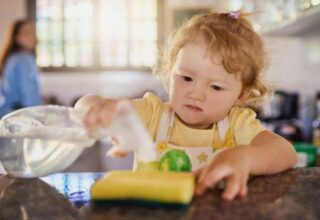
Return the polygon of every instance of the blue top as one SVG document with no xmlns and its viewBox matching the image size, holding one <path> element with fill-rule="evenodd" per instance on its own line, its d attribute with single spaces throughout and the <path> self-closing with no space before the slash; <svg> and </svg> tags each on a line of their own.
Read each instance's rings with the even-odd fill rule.
<svg viewBox="0 0 320 220">
<path fill-rule="evenodd" d="M 29 52 L 18 52 L 10 56 L 5 63 L 2 76 L 1 83 L 2 101 L 0 97 L 0 117 L 16 109 L 26 107 L 38 105 L 42 104 L 42 100 L 40 92 L 39 81 L 38 69 L 36 64 L 34 55 Z"/>
</svg>

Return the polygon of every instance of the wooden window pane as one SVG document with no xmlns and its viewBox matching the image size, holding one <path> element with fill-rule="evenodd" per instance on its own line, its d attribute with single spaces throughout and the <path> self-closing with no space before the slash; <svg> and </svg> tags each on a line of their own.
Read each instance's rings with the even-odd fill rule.
<svg viewBox="0 0 320 220">
<path fill-rule="evenodd" d="M 37 48 L 37 53 L 42 55 L 37 57 L 38 66 L 47 67 L 51 66 L 56 67 L 62 66 L 71 67 L 92 67 L 98 64 L 101 67 L 136 67 L 149 66 L 156 63 L 157 47 L 157 0 L 36 0 L 36 23 L 38 43 Z M 95 63 L 93 50 L 97 51 L 98 60 Z"/>
<path fill-rule="evenodd" d="M 127 54 L 128 47 L 126 43 L 116 42 L 114 43 L 110 42 L 112 43 L 102 44 L 101 47 L 101 56 L 100 61 L 103 66 L 110 66 L 108 67 L 115 66 L 126 66 L 128 65 Z"/>
<path fill-rule="evenodd" d="M 40 66 L 45 67 L 47 67 L 51 65 L 51 60 L 49 50 L 49 48 L 47 44 L 38 43 L 37 48 L 37 54 L 41 54 L 41 56 L 37 56 L 37 62 Z"/>
</svg>

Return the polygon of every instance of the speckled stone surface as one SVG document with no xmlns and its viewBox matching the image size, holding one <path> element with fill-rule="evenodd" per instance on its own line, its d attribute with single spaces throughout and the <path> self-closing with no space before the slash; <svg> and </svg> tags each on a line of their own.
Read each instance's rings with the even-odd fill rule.
<svg viewBox="0 0 320 220">
<path fill-rule="evenodd" d="M 90 202 L 89 190 L 92 183 L 104 174 L 100 173 L 75 173 L 57 174 L 39 179 L 17 179 L 7 176 L 0 176 L 0 219 L 8 219 L 12 220 L 17 219 L 91 219 L 93 220 L 112 219 L 157 219 L 161 220 L 186 219 L 197 219 L 201 220 L 212 219 L 218 220 L 223 219 L 233 220 L 240 219 L 257 219 L 261 220 L 268 219 L 290 220 L 301 219 L 320 219 L 320 168 L 303 168 L 288 171 L 277 175 L 252 178 L 249 182 L 249 192 L 247 197 L 229 202 L 224 201 L 220 198 L 222 190 L 216 189 L 207 192 L 202 196 L 194 198 L 189 207 L 182 209 L 158 207 L 131 206 L 117 206 L 95 205 Z"/>
</svg>

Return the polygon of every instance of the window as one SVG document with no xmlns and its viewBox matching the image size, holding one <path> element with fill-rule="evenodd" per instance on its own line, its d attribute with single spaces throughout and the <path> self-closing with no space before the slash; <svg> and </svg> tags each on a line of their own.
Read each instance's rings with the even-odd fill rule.
<svg viewBox="0 0 320 220">
<path fill-rule="evenodd" d="M 139 68 L 148 67 L 156 63 L 157 55 L 157 0 L 35 0 L 36 28 L 38 40 L 37 51 L 38 56 L 37 60 L 39 67 L 63 67 L 72 68 L 77 67 L 106 69 L 109 68 Z"/>
</svg>

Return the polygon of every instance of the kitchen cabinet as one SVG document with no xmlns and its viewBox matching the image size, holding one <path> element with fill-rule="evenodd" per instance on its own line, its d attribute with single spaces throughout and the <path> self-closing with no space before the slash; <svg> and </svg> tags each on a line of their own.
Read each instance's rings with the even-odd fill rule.
<svg viewBox="0 0 320 220">
<path fill-rule="evenodd" d="M 296 13 L 296 17 L 293 19 L 288 19 L 280 21 L 271 25 L 266 25 L 261 31 L 262 34 L 268 36 L 312 36 L 316 35 L 320 36 L 320 4 L 319 6 L 315 6 L 305 11 L 297 12 Z"/>
</svg>

